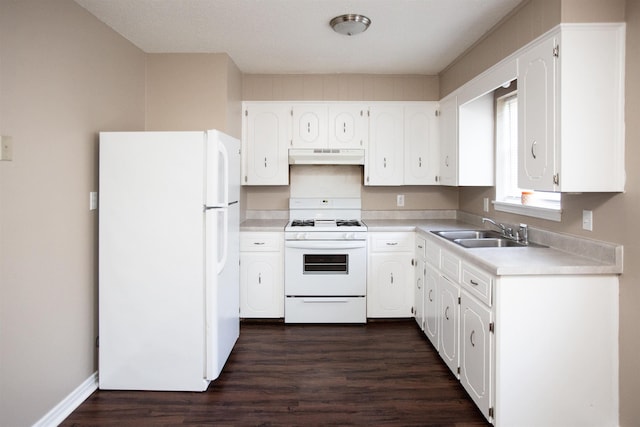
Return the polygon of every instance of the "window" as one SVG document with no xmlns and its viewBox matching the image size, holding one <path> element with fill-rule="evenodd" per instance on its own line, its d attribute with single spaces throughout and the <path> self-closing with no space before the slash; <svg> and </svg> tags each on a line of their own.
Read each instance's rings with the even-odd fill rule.
<svg viewBox="0 0 640 427">
<path fill-rule="evenodd" d="M 561 193 L 534 191 L 518 187 L 518 104 L 517 91 L 512 84 L 508 89 L 501 88 L 496 91 L 496 199 L 494 203 L 495 210 L 559 221 L 561 210 Z"/>
</svg>

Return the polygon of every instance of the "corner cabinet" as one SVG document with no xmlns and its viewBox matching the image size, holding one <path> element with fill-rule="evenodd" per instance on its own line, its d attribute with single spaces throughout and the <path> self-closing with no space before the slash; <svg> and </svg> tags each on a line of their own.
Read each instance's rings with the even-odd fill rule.
<svg viewBox="0 0 640 427">
<path fill-rule="evenodd" d="M 243 103 L 242 171 L 242 185 L 288 185 L 289 181 L 288 147 L 290 139 L 291 127 L 290 107 L 286 104 L 276 103 L 256 103 Z"/>
<path fill-rule="evenodd" d="M 240 232 L 240 318 L 284 318 L 284 305 L 283 244 L 284 240 L 283 233 L 277 232 Z"/>
<path fill-rule="evenodd" d="M 414 254 L 414 232 L 370 232 L 368 248 L 369 252 L 368 261 L 367 288 L 367 317 L 374 318 L 412 318 L 412 310 L 414 303 L 414 294 L 413 287 L 414 277 L 412 265 Z"/>
<path fill-rule="evenodd" d="M 494 118 L 493 95 L 489 93 L 460 105 L 458 94 L 454 93 L 440 101 L 440 158 L 438 182 L 442 185 L 453 186 L 494 186 Z"/>
<path fill-rule="evenodd" d="M 604 24 L 564 24 L 524 48 L 518 55 L 518 72 L 519 168 L 518 187 L 542 191 L 569 192 L 610 192 L 623 191 L 625 182 L 624 161 L 624 82 L 625 24 L 608 23 Z"/>
</svg>

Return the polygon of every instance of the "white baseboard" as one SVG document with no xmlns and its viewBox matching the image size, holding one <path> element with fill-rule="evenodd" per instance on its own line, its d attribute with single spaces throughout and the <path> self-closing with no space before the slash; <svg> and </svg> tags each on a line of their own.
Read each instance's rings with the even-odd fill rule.
<svg viewBox="0 0 640 427">
<path fill-rule="evenodd" d="M 60 402 L 38 421 L 32 426 L 37 427 L 44 427 L 57 426 L 65 419 L 98 388 L 98 372 L 96 371 L 65 398 Z"/>
</svg>

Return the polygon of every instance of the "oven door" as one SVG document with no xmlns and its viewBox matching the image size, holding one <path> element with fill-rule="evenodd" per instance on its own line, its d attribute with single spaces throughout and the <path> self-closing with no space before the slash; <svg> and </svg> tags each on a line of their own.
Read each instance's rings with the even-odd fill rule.
<svg viewBox="0 0 640 427">
<path fill-rule="evenodd" d="M 285 295 L 290 296 L 366 296 L 366 240 L 329 241 L 315 240 L 306 240 L 304 241 L 285 241 Z"/>
</svg>

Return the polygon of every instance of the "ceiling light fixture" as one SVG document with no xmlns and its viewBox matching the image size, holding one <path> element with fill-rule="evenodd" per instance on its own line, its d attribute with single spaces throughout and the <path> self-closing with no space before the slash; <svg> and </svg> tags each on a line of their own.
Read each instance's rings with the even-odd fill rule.
<svg viewBox="0 0 640 427">
<path fill-rule="evenodd" d="M 333 18 L 330 22 L 330 26 L 338 33 L 350 36 L 364 32 L 368 28 L 371 23 L 370 19 L 363 15 L 355 14 L 346 14 Z"/>
</svg>

